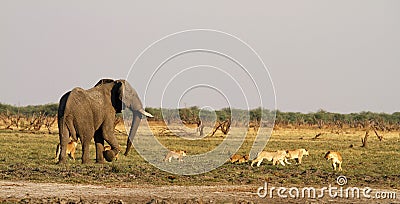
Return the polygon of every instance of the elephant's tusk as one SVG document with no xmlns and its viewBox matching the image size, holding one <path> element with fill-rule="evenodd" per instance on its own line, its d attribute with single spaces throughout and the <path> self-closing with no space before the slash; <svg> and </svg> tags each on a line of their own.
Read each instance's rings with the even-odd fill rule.
<svg viewBox="0 0 400 204">
<path fill-rule="evenodd" d="M 155 117 L 153 115 L 147 112 L 143 109 L 140 109 L 139 111 L 141 114 L 146 116 L 147 117 Z"/>
</svg>

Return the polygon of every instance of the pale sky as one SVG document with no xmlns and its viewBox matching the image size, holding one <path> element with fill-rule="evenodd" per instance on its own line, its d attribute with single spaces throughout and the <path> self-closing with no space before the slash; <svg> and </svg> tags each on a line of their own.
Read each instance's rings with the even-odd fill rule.
<svg viewBox="0 0 400 204">
<path fill-rule="evenodd" d="M 400 110 L 399 76 L 400 70 L 400 1 L 374 0 L 344 1 L 244 1 L 240 2 L 224 1 L 141 1 L 137 3 L 130 1 L 4 1 L 0 2 L 0 102 L 15 105 L 44 104 L 57 102 L 64 93 L 75 87 L 90 88 L 101 78 L 126 78 L 132 64 L 142 51 L 152 43 L 170 34 L 190 29 L 211 29 L 231 34 L 245 42 L 257 52 L 269 70 L 276 92 L 276 107 L 283 111 L 314 112 L 321 108 L 328 111 L 344 113 L 366 111 L 393 113 Z M 162 93 L 168 81 L 178 74 L 175 81 L 171 82 L 165 92 L 164 102 L 171 100 L 179 101 L 180 106 L 187 105 L 210 106 L 217 109 L 228 103 L 218 91 L 222 91 L 233 105 L 241 108 L 245 104 L 238 87 L 244 86 L 250 108 L 257 107 L 258 101 L 248 77 L 237 65 L 220 57 L 203 53 L 190 53 L 169 62 L 155 75 L 145 96 L 145 88 L 151 74 L 166 57 L 189 46 L 219 49 L 233 55 L 246 64 L 245 68 L 257 83 L 264 84 L 267 88 L 261 91 L 268 100 L 267 105 L 273 105 L 272 87 L 267 73 L 260 68 L 256 59 L 232 41 L 199 34 L 195 40 L 180 38 L 174 39 L 147 56 L 147 61 L 134 68 L 127 79 L 135 79 L 129 82 L 145 100 L 145 106 L 159 107 Z M 195 65 L 210 65 L 218 68 L 203 67 L 199 69 L 187 69 Z M 190 88 L 199 83 L 209 85 L 205 88 Z M 192 70 L 177 74 L 184 69 Z"/>
</svg>

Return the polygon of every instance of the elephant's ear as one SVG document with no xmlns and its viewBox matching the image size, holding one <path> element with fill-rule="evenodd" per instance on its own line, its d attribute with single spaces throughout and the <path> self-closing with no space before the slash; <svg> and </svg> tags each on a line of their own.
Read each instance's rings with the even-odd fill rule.
<svg viewBox="0 0 400 204">
<path fill-rule="evenodd" d="M 99 82 L 98 81 L 94 87 L 96 87 L 103 84 L 115 82 L 114 81 L 113 79 L 101 79 Z"/>
<path fill-rule="evenodd" d="M 145 111 L 143 109 L 142 103 L 135 89 L 133 89 L 129 83 L 125 80 L 116 80 L 115 82 L 119 84 L 120 84 L 119 89 L 119 100 L 123 102 L 126 107 L 132 110 L 138 111 L 144 114 Z M 151 114 L 148 114 L 146 111 L 146 117 L 147 115 L 151 116 Z"/>
<path fill-rule="evenodd" d="M 118 99 L 121 101 L 123 101 L 123 97 L 125 86 L 125 82 L 121 80 L 117 80 L 116 82 L 115 80 L 116 85 L 118 88 Z"/>
<path fill-rule="evenodd" d="M 114 85 L 111 91 L 111 98 L 112 104 L 117 113 L 120 113 L 122 109 L 122 98 L 124 89 L 124 85 L 121 81 L 117 80 L 119 81 L 113 81 Z"/>
</svg>

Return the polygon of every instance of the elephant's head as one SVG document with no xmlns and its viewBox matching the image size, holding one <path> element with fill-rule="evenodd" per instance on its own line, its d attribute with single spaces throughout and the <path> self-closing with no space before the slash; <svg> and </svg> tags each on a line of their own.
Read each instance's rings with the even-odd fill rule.
<svg viewBox="0 0 400 204">
<path fill-rule="evenodd" d="M 128 137 L 127 143 L 127 147 L 125 153 L 126 156 L 130 150 L 131 146 L 131 141 L 135 136 L 142 117 L 144 116 L 149 117 L 153 117 L 152 115 L 144 110 L 142 103 L 137 93 L 126 80 L 118 80 L 106 79 L 102 79 L 94 86 L 98 86 L 102 84 L 114 83 L 111 92 L 111 101 L 117 113 L 121 112 L 123 105 L 127 108 L 131 110 L 133 114 L 132 123 Z M 107 157 L 106 158 L 108 161 Z"/>
</svg>

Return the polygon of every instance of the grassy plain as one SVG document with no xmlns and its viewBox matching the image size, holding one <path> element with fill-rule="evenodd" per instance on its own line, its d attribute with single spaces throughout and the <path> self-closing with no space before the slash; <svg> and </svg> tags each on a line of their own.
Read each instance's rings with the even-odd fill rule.
<svg viewBox="0 0 400 204">
<path fill-rule="evenodd" d="M 303 158 L 303 165 L 272 166 L 270 162 L 263 162 L 260 167 L 250 167 L 250 164 L 232 164 L 228 162 L 213 171 L 198 175 L 189 176 L 175 175 L 162 171 L 148 163 L 133 149 L 127 157 L 120 155 L 119 160 L 101 165 L 95 164 L 82 165 L 80 160 L 81 156 L 81 145 L 78 144 L 75 162 L 69 159 L 67 165 L 56 165 L 54 159 L 56 146 L 58 142 L 58 134 L 32 133 L 4 130 L 0 131 L 0 179 L 4 180 L 61 183 L 99 184 L 109 186 L 127 186 L 142 184 L 147 184 L 160 186 L 167 185 L 203 185 L 249 185 L 260 186 L 266 181 L 275 185 L 294 186 L 323 186 L 331 184 L 336 184 L 335 179 L 340 175 L 346 175 L 349 185 L 396 189 L 400 189 L 400 132 L 385 132 L 383 141 L 379 141 L 375 136 L 370 136 L 367 149 L 361 147 L 361 138 L 365 132 L 358 130 L 348 130 L 340 134 L 330 133 L 333 131 L 309 128 L 301 129 L 275 129 L 265 149 L 272 150 L 302 148 L 310 149 L 310 156 Z M 213 137 L 207 137 L 200 140 L 186 140 L 165 134 L 165 127 L 160 124 L 152 123 L 151 129 L 161 143 L 172 149 L 186 149 L 190 155 L 209 151 L 223 141 L 224 136 L 219 133 Z M 329 150 L 340 151 L 344 159 L 343 166 L 344 172 L 333 172 L 329 163 L 323 159 L 324 153 Z M 238 153 L 245 154 L 250 150 L 255 134 L 251 129 Z M 126 143 L 126 135 L 120 132 L 116 133 L 123 150 Z M 91 154 L 94 162 L 95 154 L 94 145 L 91 145 Z M 313 139 L 316 134 L 321 132 L 325 133 L 317 139 Z M 140 127 L 138 134 L 142 134 Z"/>
</svg>

